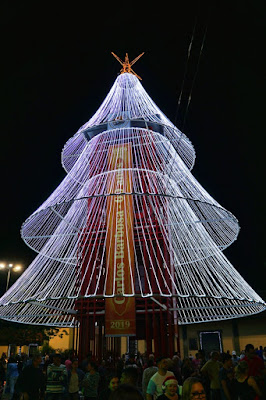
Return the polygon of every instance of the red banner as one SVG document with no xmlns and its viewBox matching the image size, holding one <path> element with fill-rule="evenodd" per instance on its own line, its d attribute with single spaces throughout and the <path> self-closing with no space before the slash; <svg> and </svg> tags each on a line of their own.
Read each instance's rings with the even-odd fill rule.
<svg viewBox="0 0 266 400">
<path fill-rule="evenodd" d="M 110 146 L 108 154 L 108 162 L 109 170 L 113 171 L 110 175 L 107 191 L 110 195 L 107 199 L 107 227 L 106 250 L 107 278 L 106 295 L 113 296 L 105 298 L 105 336 L 132 336 L 136 334 L 135 302 L 135 298 L 129 296 L 134 294 L 134 269 L 133 214 L 133 200 L 132 195 L 112 195 L 117 193 L 131 193 L 132 191 L 132 155 L 131 144 L 118 145 Z"/>
</svg>

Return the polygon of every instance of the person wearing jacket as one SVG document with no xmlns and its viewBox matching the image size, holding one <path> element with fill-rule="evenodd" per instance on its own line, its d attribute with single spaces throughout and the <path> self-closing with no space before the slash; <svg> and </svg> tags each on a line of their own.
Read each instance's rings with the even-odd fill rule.
<svg viewBox="0 0 266 400">
<path fill-rule="evenodd" d="M 45 381 L 45 377 L 40 367 L 42 360 L 41 355 L 37 354 L 33 355 L 32 363 L 24 367 L 19 376 L 17 380 L 15 388 L 15 392 L 23 394 L 23 400 L 37 400 L 44 399 L 45 387 L 46 382 Z"/>
<path fill-rule="evenodd" d="M 7 380 L 7 386 L 9 386 L 10 392 L 10 399 L 12 399 L 14 392 L 15 385 L 19 375 L 18 369 L 18 365 L 16 361 L 13 357 L 10 357 L 8 361 L 7 368 L 6 376 Z"/>
<path fill-rule="evenodd" d="M 68 372 L 68 388 L 69 400 L 78 400 L 79 398 L 79 392 L 81 388 L 81 384 L 84 378 L 85 374 L 82 370 L 78 368 L 78 360 L 73 360 L 71 366 L 70 370 Z"/>
<path fill-rule="evenodd" d="M 100 379 L 100 375 L 97 371 L 97 367 L 95 363 L 93 361 L 89 361 L 87 368 L 87 372 L 82 382 L 82 386 L 84 389 L 84 394 L 85 400 L 96 400 L 98 396 L 98 387 Z"/>
</svg>

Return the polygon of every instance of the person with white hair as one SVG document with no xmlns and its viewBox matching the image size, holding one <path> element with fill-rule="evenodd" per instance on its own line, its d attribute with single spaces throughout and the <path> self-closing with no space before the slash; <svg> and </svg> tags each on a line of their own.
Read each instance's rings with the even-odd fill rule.
<svg viewBox="0 0 266 400">
<path fill-rule="evenodd" d="M 239 355 L 238 357 L 235 350 L 233 350 L 232 353 L 232 360 L 233 366 L 236 366 L 240 360 L 240 359 Z"/>
</svg>

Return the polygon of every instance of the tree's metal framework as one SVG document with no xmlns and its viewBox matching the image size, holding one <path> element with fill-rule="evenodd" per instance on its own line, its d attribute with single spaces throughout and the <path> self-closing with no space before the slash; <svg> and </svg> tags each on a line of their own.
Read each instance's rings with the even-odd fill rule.
<svg viewBox="0 0 266 400">
<path fill-rule="evenodd" d="M 265 303 L 240 275 L 223 254 L 223 250 L 236 240 L 239 230 L 238 220 L 211 197 L 190 172 L 195 162 L 194 148 L 186 136 L 170 122 L 145 91 L 137 77 L 132 73 L 124 71 L 116 80 L 109 93 L 96 113 L 66 144 L 62 152 L 62 164 L 67 173 L 66 177 L 50 196 L 23 224 L 21 234 L 26 244 L 39 254 L 23 274 L 0 300 L 0 315 L 3 319 L 24 323 L 74 327 L 77 312 L 85 307 L 87 315 L 104 316 L 104 298 L 115 296 L 114 283 L 112 292 L 106 290 L 110 272 L 106 261 L 109 250 L 107 239 L 107 201 L 110 196 L 132 196 L 134 216 L 130 223 L 133 236 L 134 262 L 130 270 L 131 290 L 127 292 L 124 287 L 121 295 L 137 297 L 137 314 L 166 310 L 174 315 L 174 323 L 187 324 L 234 318 L 253 314 L 265 310 Z M 111 146 L 131 146 L 132 166 L 121 171 L 118 158 L 115 168 L 108 161 L 108 152 Z M 126 175 L 130 183 L 130 189 L 126 192 L 118 187 L 113 191 L 109 191 L 118 172 Z M 128 247 L 132 245 L 125 234 L 123 246 Z M 114 217 L 112 224 L 117 223 Z M 128 210 L 124 209 L 125 216 Z"/>
</svg>

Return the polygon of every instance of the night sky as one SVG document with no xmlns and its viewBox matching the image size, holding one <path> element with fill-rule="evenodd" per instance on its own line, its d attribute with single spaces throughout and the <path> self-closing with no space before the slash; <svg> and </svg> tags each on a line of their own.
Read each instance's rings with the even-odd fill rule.
<svg viewBox="0 0 266 400">
<path fill-rule="evenodd" d="M 97 110 L 113 84 L 121 67 L 109 52 L 113 51 L 122 59 L 127 51 L 131 60 L 144 51 L 145 55 L 133 66 L 134 71 L 141 76 L 144 88 L 163 112 L 182 130 L 188 97 L 196 72 L 191 101 L 183 131 L 193 143 L 197 156 L 193 174 L 208 192 L 224 207 L 233 213 L 239 221 L 241 229 L 238 239 L 224 253 L 241 274 L 258 293 L 263 294 L 266 280 L 265 241 L 265 117 L 265 1 L 236 1 L 215 3 L 210 1 L 178 1 L 172 3 L 173 9 L 154 3 L 146 10 L 138 3 L 121 3 L 91 5 L 91 9 L 70 5 L 48 7 L 35 2 L 16 5 L 6 2 L 1 6 L 1 154 L 1 201 L 0 260 L 18 262 L 27 267 L 36 255 L 20 238 L 20 226 L 61 182 L 65 175 L 60 159 L 63 145 Z M 188 48 L 194 26 L 195 34 L 187 71 L 182 102 L 177 114 L 177 105 L 186 66 Z M 206 28 L 207 32 L 202 55 L 197 69 L 200 49 Z M 0 280 L 5 282 L 5 274 L 1 271 Z"/>
</svg>

